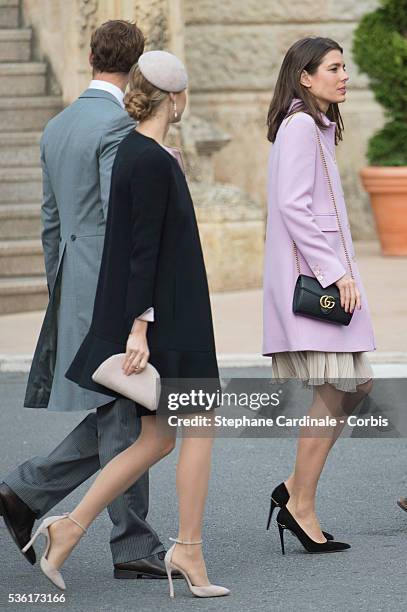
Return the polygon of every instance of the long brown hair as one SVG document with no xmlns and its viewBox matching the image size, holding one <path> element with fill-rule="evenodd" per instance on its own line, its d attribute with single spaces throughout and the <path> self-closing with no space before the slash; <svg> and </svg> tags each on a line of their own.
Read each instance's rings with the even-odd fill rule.
<svg viewBox="0 0 407 612">
<path fill-rule="evenodd" d="M 301 75 L 304 69 L 311 75 L 315 73 L 327 52 L 338 49 L 343 54 L 343 48 L 335 41 L 329 38 L 319 37 L 306 37 L 295 42 L 288 50 L 283 60 L 277 80 L 272 100 L 269 107 L 267 119 L 268 131 L 267 137 L 269 141 L 274 142 L 279 128 L 284 118 L 300 110 L 311 115 L 321 129 L 327 129 L 321 119 L 319 106 L 315 97 L 309 90 L 300 83 Z M 337 103 L 331 103 L 326 114 L 329 119 L 336 122 L 335 144 L 342 140 L 343 122 Z M 301 101 L 287 113 L 293 98 L 297 98 Z"/>
</svg>

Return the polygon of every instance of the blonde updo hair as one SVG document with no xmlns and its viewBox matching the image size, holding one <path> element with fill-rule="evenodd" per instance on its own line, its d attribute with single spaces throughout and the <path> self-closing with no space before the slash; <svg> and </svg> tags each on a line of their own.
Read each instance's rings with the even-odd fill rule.
<svg viewBox="0 0 407 612">
<path fill-rule="evenodd" d="M 138 64 L 134 64 L 131 69 L 129 75 L 129 80 L 128 91 L 125 96 L 124 101 L 125 107 L 129 115 L 138 122 L 142 121 L 153 115 L 164 100 L 168 96 L 168 92 L 162 90 L 151 84 L 144 76 L 139 69 Z"/>
</svg>

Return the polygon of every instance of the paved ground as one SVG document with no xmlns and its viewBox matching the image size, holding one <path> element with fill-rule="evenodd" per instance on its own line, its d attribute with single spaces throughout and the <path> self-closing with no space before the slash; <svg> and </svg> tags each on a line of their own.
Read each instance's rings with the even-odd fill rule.
<svg viewBox="0 0 407 612">
<path fill-rule="evenodd" d="M 65 604 L 7 604 L 8 593 L 58 593 L 35 567 L 28 565 L 14 547 L 0 520 L 0 610 L 63 610 L 67 612 L 146 612 L 206 610 L 288 612 L 296 610 L 333 612 L 352 611 L 386 612 L 406 608 L 406 572 L 407 516 L 394 504 L 398 495 L 407 493 L 407 446 L 404 439 L 369 440 L 349 439 L 339 441 L 331 456 L 320 485 L 319 512 L 325 528 L 352 545 L 352 550 L 343 554 L 313 556 L 305 554 L 294 539 L 287 536 L 287 555 L 281 557 L 276 526 L 269 532 L 264 531 L 270 489 L 289 473 L 292 463 L 295 440 L 251 439 L 217 439 L 215 446 L 213 472 L 206 516 L 205 534 L 205 552 L 211 578 L 231 588 L 232 596 L 217 600 L 200 600 L 191 598 L 183 582 L 177 581 L 175 602 L 169 601 L 166 581 L 113 581 L 108 543 L 109 520 L 106 514 L 100 516 L 63 570 L 68 587 Z M 27 374 L 0 374 L 0 475 L 4 475 L 18 463 L 34 455 L 47 453 L 83 417 L 83 413 L 55 414 L 21 408 Z M 165 542 L 176 530 L 175 453 L 152 470 L 150 520 Z M 83 486 L 55 508 L 55 514 L 71 509 L 84 491 Z"/>
</svg>

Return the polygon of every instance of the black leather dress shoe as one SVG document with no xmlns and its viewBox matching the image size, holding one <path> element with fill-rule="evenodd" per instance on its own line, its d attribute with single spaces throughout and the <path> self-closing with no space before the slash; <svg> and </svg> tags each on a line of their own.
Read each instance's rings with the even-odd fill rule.
<svg viewBox="0 0 407 612">
<path fill-rule="evenodd" d="M 20 551 L 27 543 L 30 539 L 32 530 L 36 516 L 31 510 L 13 491 L 6 483 L 0 483 L 0 513 L 3 517 L 7 528 L 10 534 Z M 22 553 L 27 560 L 33 565 L 36 563 L 36 557 L 34 549 L 31 546 L 26 553 Z"/>
<path fill-rule="evenodd" d="M 397 503 L 401 509 L 402 508 L 405 511 L 407 512 L 407 498 L 402 498 L 398 500 Z"/>
<path fill-rule="evenodd" d="M 167 575 L 164 562 L 165 552 L 163 551 L 145 558 L 123 563 L 114 564 L 114 578 L 119 579 L 139 579 L 143 578 L 158 579 L 163 579 L 167 578 Z M 181 578 L 182 576 L 180 572 L 173 571 L 172 576 L 174 578 Z"/>
</svg>

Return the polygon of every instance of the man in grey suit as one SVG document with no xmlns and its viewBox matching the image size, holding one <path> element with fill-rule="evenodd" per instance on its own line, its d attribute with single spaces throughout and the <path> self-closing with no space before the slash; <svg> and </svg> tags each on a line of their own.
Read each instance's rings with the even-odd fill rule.
<svg viewBox="0 0 407 612">
<path fill-rule="evenodd" d="M 137 438 L 141 426 L 132 401 L 124 399 L 120 400 L 84 389 L 65 378 L 65 374 L 90 326 L 103 247 L 110 187 L 111 170 L 118 145 L 135 125 L 124 109 L 123 97 L 130 69 L 144 50 L 144 37 L 135 24 L 119 20 L 104 23 L 92 34 L 90 62 L 93 68 L 93 79 L 88 89 L 75 101 L 47 124 L 41 142 L 41 157 L 43 174 L 42 239 L 50 298 L 29 375 L 24 406 L 59 411 L 93 410 L 47 457 L 36 457 L 17 467 L 0 486 L 0 512 L 12 537 L 20 550 L 30 538 L 34 520 L 42 517 L 54 506 Z M 139 481 L 108 507 L 113 526 L 110 541 L 115 578 L 165 577 L 164 548 L 157 535 L 145 520 L 148 509 L 149 482 L 147 472 Z M 33 565 L 36 561 L 34 549 L 30 548 L 25 555 Z M 144 318 L 150 319 L 147 311 Z"/>
</svg>

